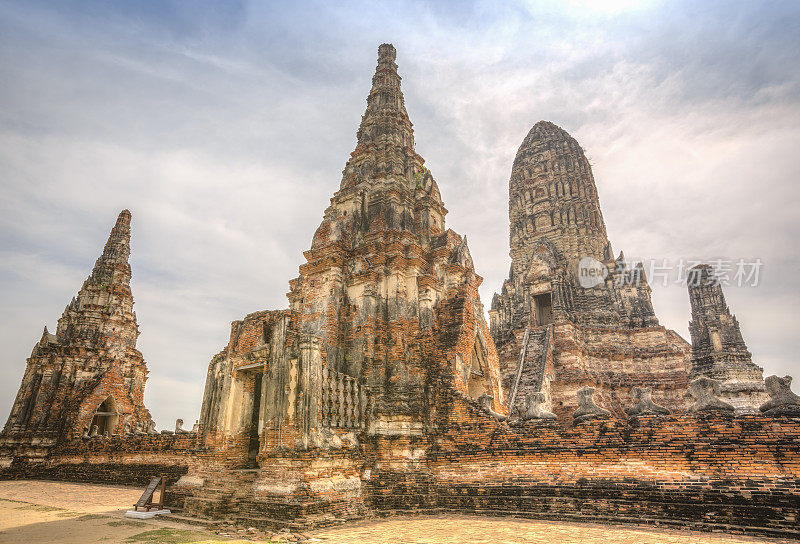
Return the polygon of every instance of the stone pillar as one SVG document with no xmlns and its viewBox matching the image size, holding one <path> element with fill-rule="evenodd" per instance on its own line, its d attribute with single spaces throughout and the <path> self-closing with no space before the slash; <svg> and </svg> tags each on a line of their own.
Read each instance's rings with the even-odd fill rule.
<svg viewBox="0 0 800 544">
<path fill-rule="evenodd" d="M 319 339 L 315 337 L 306 337 L 300 340 L 299 347 L 300 386 L 298 401 L 302 448 L 307 450 L 318 430 L 319 424 L 319 419 L 318 415 L 322 384 L 322 359 Z"/>
</svg>

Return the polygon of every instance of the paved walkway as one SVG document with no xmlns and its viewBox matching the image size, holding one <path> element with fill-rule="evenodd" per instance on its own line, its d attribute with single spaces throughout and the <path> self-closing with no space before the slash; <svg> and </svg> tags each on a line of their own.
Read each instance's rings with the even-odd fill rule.
<svg viewBox="0 0 800 544">
<path fill-rule="evenodd" d="M 529 520 L 472 516 L 426 516 L 420 517 L 389 518 L 377 521 L 361 522 L 354 527 L 338 527 L 327 530 L 314 532 L 313 536 L 328 542 L 340 544 L 382 544 L 386 543 L 423 544 L 597 544 L 738 544 L 789 542 L 794 541 L 678 530 L 629 526 L 611 526 L 596 524 Z"/>
<path fill-rule="evenodd" d="M 128 487 L 88 484 L 39 481 L 0 481 L 0 544 L 121 544 L 144 543 L 160 544 L 207 543 L 225 541 L 231 544 L 235 542 L 195 528 L 159 520 L 142 521 L 125 518 L 124 514 L 141 495 L 142 489 Z"/>
<path fill-rule="evenodd" d="M 128 487 L 37 481 L 0 481 L 0 544 L 118 544 L 153 543 L 164 544 L 244 542 L 227 538 L 189 526 L 162 520 L 139 521 L 124 518 L 124 513 L 139 497 L 142 490 Z M 743 544 L 793 542 L 795 541 L 650 528 L 465 516 L 418 516 L 373 520 L 312 532 L 308 541 L 335 544 L 537 544 L 541 543 L 578 544 Z"/>
<path fill-rule="evenodd" d="M 141 495 L 142 490 L 130 487 L 105 485 L 29 480 L 16 481 L 0 481 L 0 498 L 13 501 L 20 501 L 58 508 L 68 509 L 85 513 L 123 513 L 133 505 Z"/>
</svg>

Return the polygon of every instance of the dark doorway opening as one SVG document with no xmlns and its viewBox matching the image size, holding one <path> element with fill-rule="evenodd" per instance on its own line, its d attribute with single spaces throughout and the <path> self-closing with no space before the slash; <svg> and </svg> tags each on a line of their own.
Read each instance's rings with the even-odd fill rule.
<svg viewBox="0 0 800 544">
<path fill-rule="evenodd" d="M 553 322 L 553 313 L 551 297 L 551 293 L 550 292 L 537 295 L 534 295 L 533 299 L 534 305 L 534 309 L 533 313 L 536 322 L 536 326 L 545 326 Z"/>
<path fill-rule="evenodd" d="M 256 373 L 254 377 L 253 403 L 251 411 L 250 440 L 249 439 L 248 460 L 250 466 L 257 467 L 257 455 L 259 451 L 260 444 L 259 437 L 259 425 L 261 398 L 262 373 Z"/>
</svg>

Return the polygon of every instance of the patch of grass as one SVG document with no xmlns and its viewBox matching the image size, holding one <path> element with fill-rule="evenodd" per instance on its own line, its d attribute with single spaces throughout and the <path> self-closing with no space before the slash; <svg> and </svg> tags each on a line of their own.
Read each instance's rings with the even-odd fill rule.
<svg viewBox="0 0 800 544">
<path fill-rule="evenodd" d="M 76 521 L 88 521 L 107 518 L 107 516 L 100 514 L 86 514 L 76 518 Z"/>
<path fill-rule="evenodd" d="M 223 542 L 227 544 L 252 544 L 252 541 L 232 540 L 225 538 L 196 531 L 176 529 L 163 528 L 137 534 L 127 538 L 125 542 L 132 543 L 157 544 L 211 544 Z"/>
<path fill-rule="evenodd" d="M 141 521 L 129 520 L 119 520 L 117 521 L 111 521 L 105 524 L 112 527 L 120 527 L 124 526 L 139 527 L 147 526 L 147 523 Z"/>
<path fill-rule="evenodd" d="M 61 511 L 65 510 L 61 508 L 42 505 L 32 504 L 28 504 L 28 505 L 16 507 L 17 510 L 27 510 L 41 512 L 47 512 Z"/>
<path fill-rule="evenodd" d="M 161 544 L 181 544 L 220 541 L 211 537 L 207 534 L 189 530 L 163 528 L 155 530 L 146 531 L 127 538 L 126 542 L 156 543 Z"/>
<path fill-rule="evenodd" d="M 78 512 L 66 511 L 65 512 L 61 512 L 55 515 L 60 518 L 64 518 L 82 515 Z"/>
</svg>

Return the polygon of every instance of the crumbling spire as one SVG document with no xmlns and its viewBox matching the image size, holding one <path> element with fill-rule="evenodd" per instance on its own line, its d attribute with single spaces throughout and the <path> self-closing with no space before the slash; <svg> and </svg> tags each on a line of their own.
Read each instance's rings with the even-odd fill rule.
<svg viewBox="0 0 800 544">
<path fill-rule="evenodd" d="M 745 359 L 749 359 L 750 355 L 742 336 L 738 321 L 730 312 L 719 280 L 711 267 L 705 263 L 689 268 L 687 280 L 692 314 L 690 326 L 693 348 L 693 358 L 700 360 L 716 352 L 733 353 Z M 712 378 L 719 379 L 719 375 Z"/>
<path fill-rule="evenodd" d="M 367 106 L 357 133 L 357 145 L 344 169 L 341 188 L 354 186 L 366 181 L 373 182 L 380 179 L 404 180 L 411 190 L 420 189 L 434 196 L 437 201 L 441 200 L 438 189 L 429 172 L 423 167 L 424 161 L 414 150 L 413 126 L 406 110 L 396 63 L 396 49 L 390 44 L 382 44 L 378 51 L 378 62 L 367 101 Z"/>
<path fill-rule="evenodd" d="M 119 215 L 100 256 L 78 293 L 67 305 L 58 323 L 55 335 L 51 334 L 46 326 L 28 361 L 22 383 L 5 428 L 9 432 L 27 432 L 25 440 L 33 439 L 35 445 L 41 436 L 55 437 L 89 436 L 89 429 L 100 427 L 101 434 L 114 435 L 125 429 L 150 421 L 150 416 L 143 403 L 143 392 L 148 370 L 141 354 L 135 346 L 139 334 L 130 286 L 131 270 L 129 263 L 131 213 L 124 209 Z"/>
<path fill-rule="evenodd" d="M 60 341 L 79 340 L 89 345 L 106 345 L 121 353 L 127 348 L 134 348 L 139 333 L 133 306 L 133 299 L 130 285 L 131 277 L 131 268 L 128 261 L 130 254 L 130 236 L 131 214 L 129 210 L 123 210 L 119 215 L 104 247 L 103 253 L 97 260 L 91 273 L 84 283 L 77 296 L 66 308 L 58 324 L 57 335 Z"/>
<path fill-rule="evenodd" d="M 381 44 L 378 51 L 378 64 L 372 80 L 372 87 L 367 100 L 367 108 L 364 114 L 357 134 L 359 146 L 373 144 L 377 145 L 390 143 L 413 149 L 414 145 L 412 124 L 407 113 L 401 88 L 401 79 L 397 72 L 396 55 L 396 49 L 390 44 Z"/>
<path fill-rule="evenodd" d="M 745 343 L 736 317 L 731 313 L 724 296 L 721 283 L 711 266 L 703 263 L 688 269 L 687 279 L 692 315 L 689 327 L 692 343 L 692 359 L 691 378 L 704 377 L 719 381 L 722 398 L 740 411 L 753 411 L 767 400 L 766 391 L 761 368 L 754 363 Z"/>
<path fill-rule="evenodd" d="M 130 268 L 128 262 L 130 254 L 130 234 L 131 212 L 126 209 L 121 211 L 105 245 L 102 255 L 98 258 L 91 274 L 87 281 L 94 283 L 108 283 L 111 279 L 114 270 L 120 267 L 127 268 L 129 284 Z"/>
</svg>

